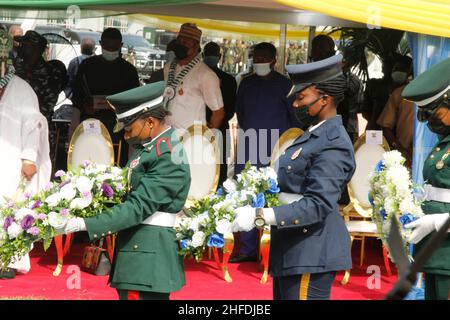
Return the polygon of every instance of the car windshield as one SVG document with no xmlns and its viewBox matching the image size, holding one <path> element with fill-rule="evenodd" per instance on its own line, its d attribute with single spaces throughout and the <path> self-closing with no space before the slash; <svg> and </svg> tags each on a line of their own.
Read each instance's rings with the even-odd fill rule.
<svg viewBox="0 0 450 320">
<path fill-rule="evenodd" d="M 122 36 L 123 40 L 123 43 L 124 47 L 129 47 L 131 46 L 135 48 L 150 49 L 152 48 L 150 44 L 146 39 L 141 36 L 135 35 L 124 35 Z"/>
</svg>

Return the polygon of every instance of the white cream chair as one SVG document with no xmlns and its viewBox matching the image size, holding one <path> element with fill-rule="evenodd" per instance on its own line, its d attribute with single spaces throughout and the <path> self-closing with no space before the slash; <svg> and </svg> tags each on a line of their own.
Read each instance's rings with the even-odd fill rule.
<svg viewBox="0 0 450 320">
<path fill-rule="evenodd" d="M 86 159 L 99 164 L 114 165 L 114 152 L 112 140 L 107 129 L 102 122 L 96 119 L 87 119 L 78 125 L 73 134 L 69 145 L 67 161 L 67 166 L 68 170 L 74 169 L 80 166 Z M 64 256 L 69 252 L 72 239 L 72 234 L 67 234 L 66 238 L 64 243 L 63 235 L 59 235 L 54 238 L 58 262 L 57 266 L 53 273 L 54 276 L 59 276 L 62 269 Z M 110 259 L 112 259 L 112 255 L 114 251 L 115 234 L 107 237 L 107 247 Z"/>
<path fill-rule="evenodd" d="M 193 125 L 187 129 L 185 133 L 180 137 L 180 141 L 183 146 L 190 167 L 191 179 L 191 183 L 185 207 L 188 208 L 192 205 L 194 201 L 202 199 L 215 193 L 217 188 L 220 174 L 220 151 L 213 132 L 205 126 L 201 125 Z M 225 281 L 233 282 L 228 270 L 228 261 L 234 247 L 234 238 L 232 233 L 224 234 L 225 243 L 223 250 L 223 259 L 220 261 L 218 250 L 209 248 L 209 256 L 213 252 L 218 268 L 222 270 Z"/>
<path fill-rule="evenodd" d="M 366 237 L 373 237 L 378 238 L 377 228 L 375 223 L 371 219 L 372 211 L 372 207 L 368 199 L 370 187 L 369 175 L 374 172 L 376 165 L 382 158 L 384 153 L 389 150 L 389 145 L 384 137 L 382 145 L 372 144 L 366 144 L 366 134 L 362 134 L 354 144 L 356 166 L 356 170 L 348 186 L 350 201 L 349 205 L 343 208 L 343 215 L 352 241 L 357 240 L 361 241 L 360 264 L 362 267 L 365 256 L 365 241 Z M 385 266 L 388 274 L 391 274 L 390 266 L 386 248 L 383 247 L 383 253 Z M 344 285 L 348 283 L 351 271 L 347 270 L 341 282 Z"/>
<path fill-rule="evenodd" d="M 272 152 L 270 165 L 276 172 L 278 168 L 278 159 L 293 142 L 304 133 L 302 129 L 296 128 L 291 128 L 284 132 L 279 139 L 275 145 Z M 259 254 L 261 259 L 261 263 L 263 267 L 263 275 L 260 281 L 261 284 L 265 284 L 268 279 L 269 258 L 270 248 L 270 227 L 266 226 L 264 230 L 260 231 L 260 250 Z M 280 200 L 283 200 L 280 195 Z"/>
</svg>

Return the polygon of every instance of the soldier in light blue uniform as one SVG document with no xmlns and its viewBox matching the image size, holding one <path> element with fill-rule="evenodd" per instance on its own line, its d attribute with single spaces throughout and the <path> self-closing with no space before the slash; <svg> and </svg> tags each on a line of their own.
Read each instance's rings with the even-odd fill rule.
<svg viewBox="0 0 450 320">
<path fill-rule="evenodd" d="M 288 300 L 329 299 L 332 285 L 337 271 L 349 269 L 352 267 L 350 238 L 343 219 L 339 213 L 338 201 L 343 190 L 352 177 L 356 167 L 352 143 L 342 124 L 341 117 L 336 114 L 336 105 L 342 100 L 345 89 L 345 81 L 342 76 L 341 65 L 342 56 L 338 55 L 318 62 L 286 67 L 294 84 L 290 94 L 297 95 L 293 104 L 298 121 L 310 125 L 309 129 L 291 145 L 279 159 L 278 179 L 281 192 L 280 199 L 290 199 L 290 203 L 273 208 L 257 209 L 247 207 L 237 208 L 233 231 L 243 230 L 248 231 L 258 225 L 266 224 L 271 226 L 270 272 L 273 278 L 273 289 L 274 299 Z"/>
</svg>

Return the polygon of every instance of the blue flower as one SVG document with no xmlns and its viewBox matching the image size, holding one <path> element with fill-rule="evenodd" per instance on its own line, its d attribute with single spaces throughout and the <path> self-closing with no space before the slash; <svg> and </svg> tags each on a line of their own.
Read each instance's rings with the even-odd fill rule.
<svg viewBox="0 0 450 320">
<path fill-rule="evenodd" d="M 399 220 L 403 227 L 407 224 L 408 224 L 418 219 L 411 214 L 409 213 L 407 213 L 402 215 L 399 218 Z"/>
<path fill-rule="evenodd" d="M 385 210 L 386 209 L 381 209 L 380 212 L 380 214 L 383 220 L 386 220 L 387 216 L 387 214 Z"/>
<path fill-rule="evenodd" d="M 383 160 L 380 160 L 377 164 L 375 168 L 375 170 L 378 174 L 379 173 L 383 170 L 384 170 L 385 167 L 384 162 Z"/>
<path fill-rule="evenodd" d="M 222 248 L 224 246 L 225 242 L 223 236 L 217 233 L 213 233 L 208 239 L 207 244 L 207 246 L 212 247 L 218 248 Z"/>
<path fill-rule="evenodd" d="M 180 245 L 182 249 L 187 249 L 189 247 L 188 240 L 186 239 L 184 239 L 180 241 Z"/>
<path fill-rule="evenodd" d="M 279 189 L 278 184 L 276 180 L 272 179 L 270 179 L 269 182 L 270 183 L 270 187 L 268 191 L 271 194 L 275 194 L 280 192 L 280 187 Z"/>
<path fill-rule="evenodd" d="M 219 187 L 216 192 L 218 194 L 216 195 L 223 196 L 225 194 L 223 188 L 221 187 Z"/>
<path fill-rule="evenodd" d="M 263 193 L 259 193 L 253 200 L 253 202 L 252 207 L 257 208 L 263 208 L 265 205 L 265 197 Z"/>
<path fill-rule="evenodd" d="M 374 207 L 374 200 L 371 193 L 369 191 L 368 198 L 368 199 L 372 207 Z"/>
</svg>

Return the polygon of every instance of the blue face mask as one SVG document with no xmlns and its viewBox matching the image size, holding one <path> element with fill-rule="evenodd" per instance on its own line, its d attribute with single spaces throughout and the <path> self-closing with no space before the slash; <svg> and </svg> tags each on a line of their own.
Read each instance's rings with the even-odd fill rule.
<svg viewBox="0 0 450 320">
<path fill-rule="evenodd" d="M 220 58 L 221 57 L 213 56 L 205 56 L 203 60 L 205 64 L 212 68 L 218 67 L 217 66 L 219 62 Z"/>
</svg>

